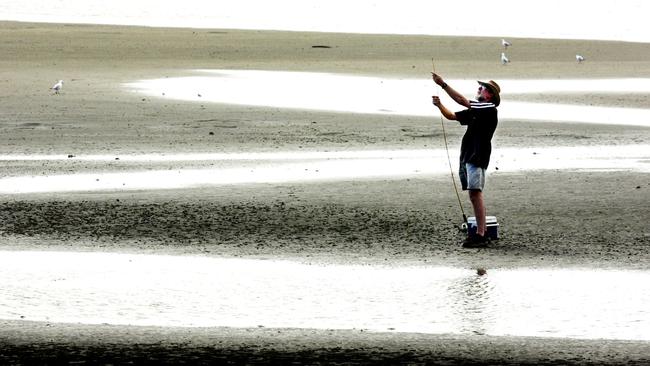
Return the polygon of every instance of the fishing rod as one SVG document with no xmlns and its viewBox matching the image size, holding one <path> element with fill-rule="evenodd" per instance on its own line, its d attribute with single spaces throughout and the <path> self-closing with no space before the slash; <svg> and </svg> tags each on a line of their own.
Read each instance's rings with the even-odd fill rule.
<svg viewBox="0 0 650 366">
<path fill-rule="evenodd" d="M 463 219 L 463 223 L 460 228 L 466 229 L 468 222 L 460 197 L 453 171 L 452 165 L 449 152 L 446 130 L 445 127 L 442 112 L 440 115 L 440 120 L 442 128 L 445 148 L 452 182 L 457 199 L 462 215 Z M 433 73 L 436 74 L 435 67 L 435 63 L 432 57 L 432 65 Z M 434 82 L 439 95 L 438 85 Z"/>
</svg>

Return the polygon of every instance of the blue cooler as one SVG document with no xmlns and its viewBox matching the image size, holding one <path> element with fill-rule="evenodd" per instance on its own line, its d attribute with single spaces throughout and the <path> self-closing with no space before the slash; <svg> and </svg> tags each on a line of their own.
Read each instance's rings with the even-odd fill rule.
<svg viewBox="0 0 650 366">
<path fill-rule="evenodd" d="M 499 240 L 498 233 L 498 229 L 499 225 L 495 216 L 486 216 L 486 236 L 493 240 Z M 475 235 L 477 230 L 476 217 L 470 217 L 466 220 L 468 220 L 468 235 Z"/>
</svg>

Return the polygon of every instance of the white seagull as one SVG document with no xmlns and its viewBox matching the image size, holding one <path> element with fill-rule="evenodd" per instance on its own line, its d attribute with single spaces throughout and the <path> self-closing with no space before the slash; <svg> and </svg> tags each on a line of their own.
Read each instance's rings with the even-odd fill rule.
<svg viewBox="0 0 650 366">
<path fill-rule="evenodd" d="M 577 54 L 576 55 L 576 60 L 579 64 L 580 63 L 586 59 L 581 55 Z"/>
<path fill-rule="evenodd" d="M 63 85 L 63 80 L 60 80 L 49 89 L 54 90 L 55 94 L 59 94 L 59 92 L 61 89 Z"/>
<path fill-rule="evenodd" d="M 504 65 L 510 62 L 510 60 L 506 57 L 505 53 L 502 52 L 501 55 L 501 63 Z"/>
<path fill-rule="evenodd" d="M 511 44 L 511 43 L 504 39 L 503 40 L 502 38 L 501 43 L 505 50 L 506 49 L 513 44 Z"/>
</svg>

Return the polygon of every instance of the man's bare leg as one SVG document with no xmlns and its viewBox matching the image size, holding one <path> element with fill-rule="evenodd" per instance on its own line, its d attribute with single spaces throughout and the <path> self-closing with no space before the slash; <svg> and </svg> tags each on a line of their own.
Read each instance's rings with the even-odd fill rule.
<svg viewBox="0 0 650 366">
<path fill-rule="evenodd" d="M 476 190 L 469 190 L 469 195 L 474 211 L 476 219 L 477 227 L 477 235 L 484 236 L 486 229 L 486 210 L 483 198 L 482 191 Z"/>
</svg>

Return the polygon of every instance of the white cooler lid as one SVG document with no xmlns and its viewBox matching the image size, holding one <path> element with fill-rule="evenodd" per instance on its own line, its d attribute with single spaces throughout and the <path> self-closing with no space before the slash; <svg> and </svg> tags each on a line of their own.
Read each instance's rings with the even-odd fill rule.
<svg viewBox="0 0 650 366">
<path fill-rule="evenodd" d="M 486 224 L 495 224 L 497 223 L 497 219 L 496 216 L 486 216 Z M 476 224 L 476 219 L 473 215 L 472 217 L 468 217 L 468 223 L 475 224 Z"/>
</svg>

